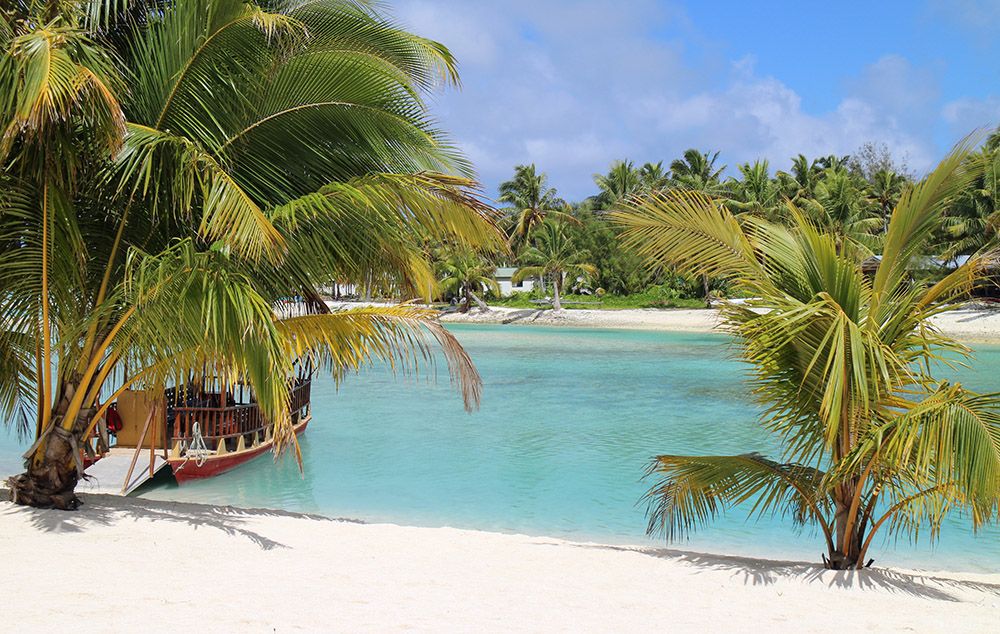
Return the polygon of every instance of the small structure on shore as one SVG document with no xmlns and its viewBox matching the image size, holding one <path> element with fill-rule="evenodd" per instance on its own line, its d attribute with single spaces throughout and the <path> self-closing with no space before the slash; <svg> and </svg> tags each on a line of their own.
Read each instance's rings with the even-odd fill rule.
<svg viewBox="0 0 1000 634">
<path fill-rule="evenodd" d="M 513 279 L 515 273 L 518 269 L 515 267 L 497 267 L 495 275 L 496 279 L 501 291 L 501 295 L 505 297 L 511 295 L 515 292 L 531 292 L 534 288 L 535 280 L 531 279 L 523 279 L 514 284 Z"/>
</svg>

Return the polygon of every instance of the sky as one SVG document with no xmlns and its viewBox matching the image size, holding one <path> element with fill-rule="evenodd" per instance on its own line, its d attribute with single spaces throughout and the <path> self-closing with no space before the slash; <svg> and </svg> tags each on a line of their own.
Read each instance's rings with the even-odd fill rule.
<svg viewBox="0 0 1000 634">
<path fill-rule="evenodd" d="M 772 171 L 789 167 L 791 157 L 801 152 L 810 157 L 852 153 L 866 142 L 883 143 L 917 175 L 931 168 L 952 145 L 976 129 L 1000 125 L 1000 0 L 788 2 L 625 0 L 398 0 L 387 5 L 397 21 L 412 31 L 446 44 L 457 57 L 463 86 L 436 92 L 429 100 L 433 118 L 474 163 L 487 196 L 495 197 L 497 184 L 510 177 L 516 164 L 535 163 L 564 198 L 578 201 L 596 192 L 592 175 L 606 171 L 614 159 L 668 163 L 690 147 L 719 153 L 731 176 L 740 162 L 769 159 Z"/>
</svg>

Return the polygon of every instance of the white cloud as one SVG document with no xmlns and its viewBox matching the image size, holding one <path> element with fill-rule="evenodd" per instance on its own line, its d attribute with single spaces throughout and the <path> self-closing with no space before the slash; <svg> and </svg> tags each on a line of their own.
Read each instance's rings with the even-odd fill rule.
<svg viewBox="0 0 1000 634">
<path fill-rule="evenodd" d="M 994 128 L 1000 124 L 1000 97 L 989 97 L 984 99 L 966 98 L 958 99 L 946 103 L 942 110 L 942 117 L 956 133 L 961 134 L 980 128 Z"/>
<path fill-rule="evenodd" d="M 937 68 L 921 68 L 894 54 L 876 60 L 853 78 L 829 78 L 843 83 L 843 97 L 834 108 L 818 112 L 805 110 L 800 93 L 777 77 L 757 74 L 752 56 L 725 62 L 724 46 L 699 33 L 679 8 L 650 0 L 621 0 L 475 2 L 404 0 L 395 9 L 400 21 L 420 34 L 443 41 L 458 55 L 465 88 L 436 97 L 434 112 L 476 165 L 490 195 L 516 164 L 534 161 L 566 198 L 580 199 L 594 192 L 591 174 L 604 171 L 614 159 L 670 161 L 689 147 L 721 151 L 729 164 L 766 157 L 776 169 L 787 167 L 790 157 L 800 152 L 813 156 L 850 153 L 867 141 L 884 142 L 918 171 L 930 166 L 938 152 L 932 128 L 947 121 L 965 122 L 974 106 L 956 102 L 942 110 Z"/>
</svg>

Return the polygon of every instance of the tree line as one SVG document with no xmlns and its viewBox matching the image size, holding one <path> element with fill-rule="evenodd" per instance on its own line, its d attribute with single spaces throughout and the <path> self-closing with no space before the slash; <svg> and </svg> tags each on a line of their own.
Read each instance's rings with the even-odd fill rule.
<svg viewBox="0 0 1000 634">
<path fill-rule="evenodd" d="M 738 164 L 733 172 L 719 162 L 719 152 L 688 149 L 675 160 L 639 163 L 626 159 L 613 162 L 606 173 L 593 175 L 596 193 L 580 201 L 567 201 L 550 182 L 547 174 L 534 164 L 517 165 L 511 178 L 498 185 L 498 200 L 509 247 L 507 253 L 478 255 L 466 251 L 456 258 L 446 252 L 439 260 L 438 274 L 445 281 L 444 294 L 461 297 L 466 283 L 472 288 L 492 289 L 495 265 L 534 267 L 531 274 L 538 276 L 541 260 L 548 259 L 550 278 L 558 270 L 560 281 L 570 267 L 588 290 L 619 295 L 638 294 L 656 286 L 666 287 L 680 296 L 710 298 L 714 292 L 725 292 L 724 283 L 713 279 L 694 280 L 667 272 L 652 272 L 620 244 L 620 230 L 605 220 L 608 212 L 641 199 L 673 190 L 699 191 L 719 201 L 737 217 L 752 216 L 790 226 L 798 214 L 839 241 L 860 246 L 871 255 L 880 255 L 890 215 L 904 193 L 916 183 L 916 176 L 905 161 L 893 156 L 885 144 L 866 143 L 851 155 L 810 158 L 802 154 L 793 157 L 788 170 L 774 170 L 767 159 Z M 1000 132 L 995 132 L 965 160 L 980 174 L 950 201 L 924 253 L 946 265 L 995 244 L 1000 217 L 997 182 L 1000 171 Z M 563 264 L 553 257 L 540 255 L 539 249 L 548 249 L 554 235 L 563 235 Z M 470 261 L 464 268 L 476 269 L 477 275 L 463 278 L 453 270 L 458 259 Z M 559 293 L 551 284 L 542 284 L 541 294 Z M 474 268 L 470 262 L 478 257 L 483 262 Z"/>
</svg>

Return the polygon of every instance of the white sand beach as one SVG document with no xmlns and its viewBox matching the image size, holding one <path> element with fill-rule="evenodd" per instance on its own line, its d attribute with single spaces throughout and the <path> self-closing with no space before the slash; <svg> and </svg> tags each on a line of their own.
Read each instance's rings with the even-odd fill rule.
<svg viewBox="0 0 1000 634">
<path fill-rule="evenodd" d="M 550 309 L 526 309 L 492 306 L 484 311 L 476 307 L 468 313 L 450 312 L 442 314 L 441 321 L 445 323 L 482 323 L 520 325 L 541 325 L 575 327 L 637 329 L 690 332 L 710 332 L 719 328 L 718 311 L 713 309 L 623 309 L 617 310 L 565 309 L 557 313 Z M 977 304 L 971 304 L 967 307 L 947 312 L 932 319 L 933 323 L 944 332 L 960 340 L 968 342 L 1000 343 L 1000 307 Z M 332 309 L 339 309 L 364 306 L 386 306 L 391 304 L 372 302 L 327 302 Z"/>
<path fill-rule="evenodd" d="M 554 539 L 443 528 L 418 528 L 327 519 L 281 512 L 88 495 L 78 512 L 42 511 L 0 502 L 0 555 L 4 563 L 5 595 L 13 600 L 0 623 L 0 631 L 235 631 L 675 631 L 845 632 L 854 631 L 984 632 L 994 629 L 1000 603 L 1000 575 L 958 575 L 874 569 L 859 572 L 831 572 L 810 564 L 570 542 Z"/>
<path fill-rule="evenodd" d="M 468 314 L 450 313 L 442 316 L 441 320 L 446 323 L 489 323 L 573 326 L 599 328 L 626 328 L 694 332 L 708 332 L 718 327 L 718 311 L 709 309 L 634 309 L 612 310 L 572 309 L 555 313 L 551 310 L 516 309 L 503 307 L 491 307 L 486 311 L 475 309 Z M 946 333 L 962 341 L 1000 343 L 1000 309 L 974 305 L 969 307 L 945 313 L 934 318 L 933 323 Z"/>
</svg>

